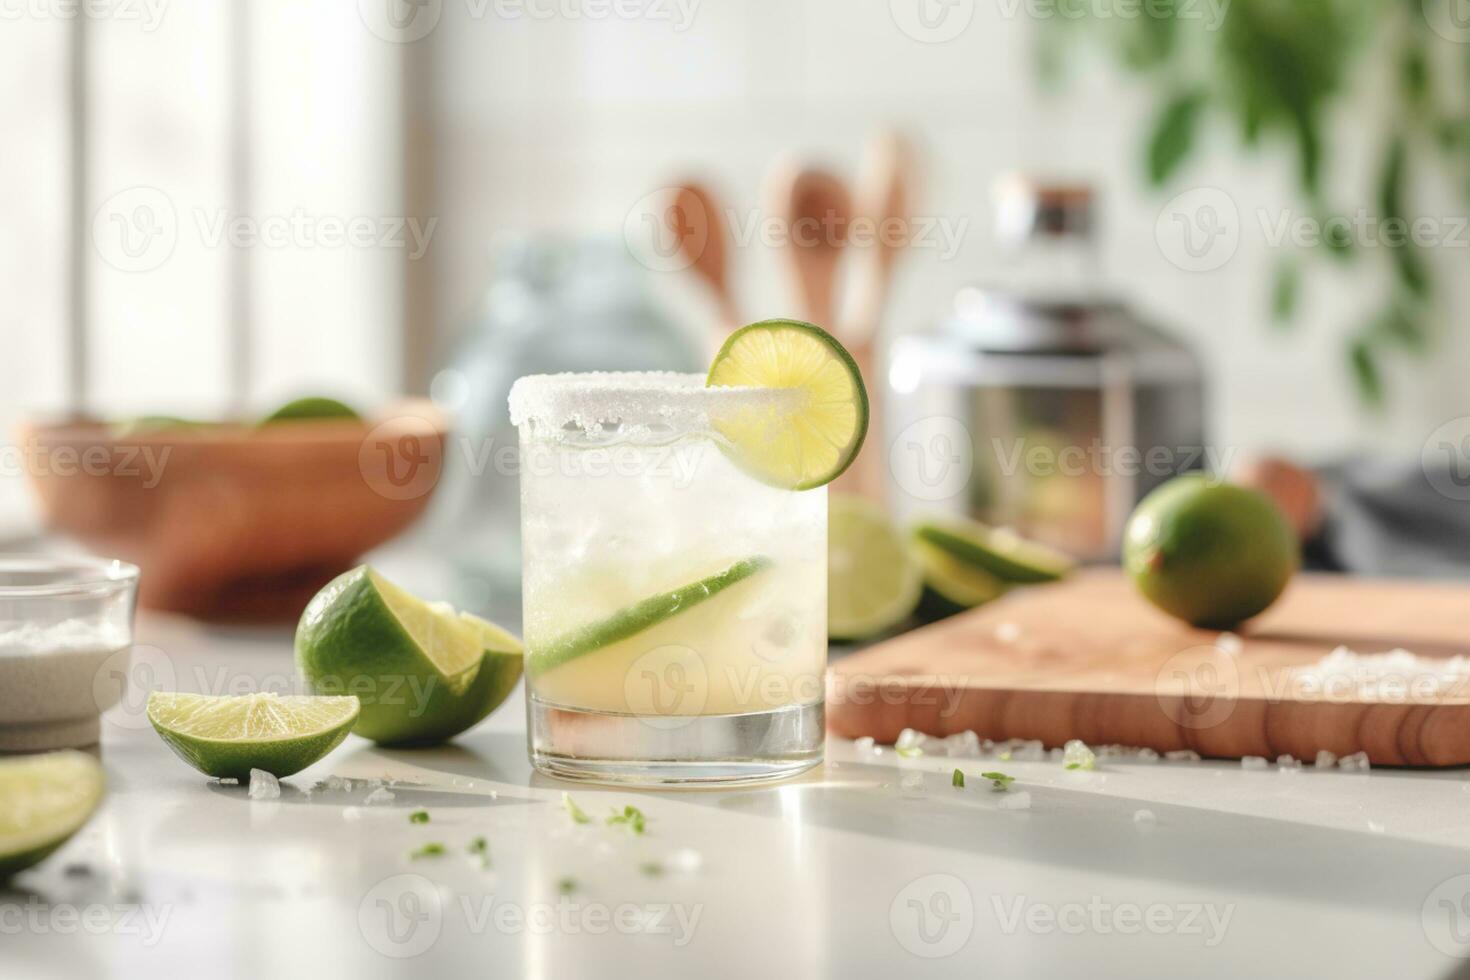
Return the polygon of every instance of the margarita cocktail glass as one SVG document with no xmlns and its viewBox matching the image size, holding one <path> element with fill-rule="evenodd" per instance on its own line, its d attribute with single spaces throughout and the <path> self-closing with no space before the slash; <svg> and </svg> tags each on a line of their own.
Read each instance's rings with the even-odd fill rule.
<svg viewBox="0 0 1470 980">
<path fill-rule="evenodd" d="M 530 755 L 537 769 L 557 776 L 612 782 L 697 783 L 761 780 L 793 774 L 820 762 L 823 746 L 823 680 L 826 658 L 826 489 L 781 489 L 750 474 L 721 433 L 721 422 L 741 414 L 775 411 L 794 394 L 780 389 L 706 387 L 703 376 L 654 373 L 597 373 L 538 376 L 519 379 L 509 397 L 520 440 L 523 598 Z"/>
</svg>

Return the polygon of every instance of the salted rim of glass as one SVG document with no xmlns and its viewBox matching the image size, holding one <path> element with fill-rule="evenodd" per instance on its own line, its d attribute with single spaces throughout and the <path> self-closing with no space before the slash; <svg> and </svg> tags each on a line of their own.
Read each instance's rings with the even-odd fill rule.
<svg viewBox="0 0 1470 980">
<path fill-rule="evenodd" d="M 801 393 L 795 389 L 723 386 L 706 386 L 704 375 L 673 372 L 585 372 L 526 376 L 515 381 L 509 393 L 510 418 L 515 426 L 531 425 L 537 432 L 578 431 L 592 435 L 612 427 L 691 433 L 710 429 L 721 419 L 754 409 L 789 410 L 800 402 Z"/>
</svg>

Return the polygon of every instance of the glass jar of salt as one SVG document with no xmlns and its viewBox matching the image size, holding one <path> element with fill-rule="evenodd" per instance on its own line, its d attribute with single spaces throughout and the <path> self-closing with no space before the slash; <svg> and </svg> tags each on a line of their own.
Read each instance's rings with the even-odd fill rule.
<svg viewBox="0 0 1470 980">
<path fill-rule="evenodd" d="M 139 570 L 133 565 L 113 560 L 16 555 L 0 557 L 0 752 L 36 752 L 98 743 L 101 713 L 118 701 L 122 688 L 117 677 L 127 672 Z"/>
</svg>

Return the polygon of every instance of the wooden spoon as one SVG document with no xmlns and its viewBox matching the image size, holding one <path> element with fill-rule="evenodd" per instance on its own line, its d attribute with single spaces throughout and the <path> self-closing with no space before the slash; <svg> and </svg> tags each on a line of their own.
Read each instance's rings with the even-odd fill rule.
<svg viewBox="0 0 1470 980">
<path fill-rule="evenodd" d="M 908 226 L 915 174 L 914 155 L 910 144 L 897 132 L 886 131 L 875 135 L 868 145 L 856 189 L 856 216 L 864 220 L 874 237 L 862 254 L 861 274 L 857 278 L 852 314 L 843 333 L 843 341 L 858 348 L 869 343 L 880 325 L 890 292 L 894 268 L 901 250 L 909 244 L 911 230 Z"/>
<path fill-rule="evenodd" d="M 851 194 L 840 178 L 824 170 L 782 162 L 773 170 L 770 180 L 771 211 L 782 219 L 786 232 L 785 246 L 802 315 L 812 322 L 831 330 L 835 323 L 837 271 L 852 214 Z"/>
<path fill-rule="evenodd" d="M 728 278 L 727 257 L 728 234 L 724 216 L 713 195 L 706 187 L 696 182 L 676 185 L 671 206 L 674 210 L 673 227 L 681 253 L 694 273 L 705 282 L 716 300 L 724 332 L 742 323 Z"/>
</svg>

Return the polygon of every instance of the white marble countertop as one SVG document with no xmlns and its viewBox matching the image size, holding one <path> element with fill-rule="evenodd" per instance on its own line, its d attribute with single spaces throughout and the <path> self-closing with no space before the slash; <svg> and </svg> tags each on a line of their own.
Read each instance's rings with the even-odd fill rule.
<svg viewBox="0 0 1470 980">
<path fill-rule="evenodd" d="M 284 781 L 279 801 L 250 801 L 244 788 L 214 784 L 177 761 L 147 725 L 137 693 L 106 715 L 101 753 L 110 787 L 104 807 L 77 839 L 0 895 L 0 978 L 31 978 L 494 977 L 1073 977 L 1083 976 L 1442 977 L 1469 970 L 1470 900 L 1470 773 L 1454 772 L 1245 772 L 1238 764 L 1104 761 L 1096 772 L 1067 772 L 1059 763 L 878 755 L 832 739 L 826 765 L 789 784 L 724 791 L 634 792 L 581 787 L 535 776 L 527 765 L 519 697 L 449 747 L 386 751 L 354 736 L 317 766 Z M 165 617 L 141 617 L 133 680 L 156 687 L 229 694 L 293 684 L 289 633 L 205 628 Z M 646 835 L 603 825 L 574 826 L 559 801 L 566 790 L 594 816 L 632 802 L 648 815 Z M 308 792 L 327 776 L 391 780 L 392 802 L 363 805 L 373 785 Z M 978 773 L 1000 767 L 1017 779 L 1009 793 L 994 792 Z M 465 851 L 476 836 L 489 842 L 488 869 Z M 429 841 L 445 845 L 445 856 L 414 859 L 409 853 Z M 955 764 L 971 775 L 965 790 L 950 785 Z M 1025 791 L 1029 809 L 1001 808 Z M 409 823 L 414 809 L 430 812 L 428 825 Z"/>
</svg>

